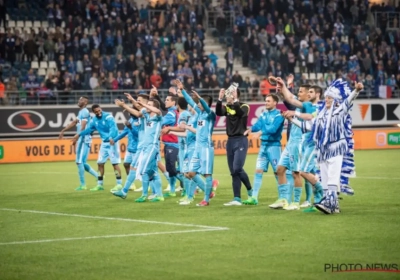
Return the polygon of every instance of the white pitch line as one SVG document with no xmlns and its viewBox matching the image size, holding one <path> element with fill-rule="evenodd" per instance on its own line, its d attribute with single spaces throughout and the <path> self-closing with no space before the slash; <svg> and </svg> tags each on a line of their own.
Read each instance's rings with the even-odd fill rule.
<svg viewBox="0 0 400 280">
<path fill-rule="evenodd" d="M 202 229 L 188 230 L 174 231 L 156 232 L 144 233 L 128 234 L 114 235 L 96 236 L 82 237 L 70 238 L 48 239 L 40 240 L 20 241 L 1 243 L 0 242 L 0 246 L 28 244 L 41 243 L 60 242 L 65 241 L 86 240 L 97 239 L 120 238 L 139 236 L 163 235 L 170 234 L 196 233 L 197 232 L 217 231 L 224 230 L 224 228 L 223 228 L 212 228 L 208 229 Z"/>
<path fill-rule="evenodd" d="M 0 176 L 11 176 L 20 175 L 35 174 L 39 174 L 43 175 L 47 174 L 51 175 L 52 174 L 78 174 L 75 172 L 49 172 L 45 171 L 47 172 L 14 172 L 0 173 Z M 366 177 L 362 176 L 360 177 L 358 176 L 350 179 L 363 179 L 382 180 L 400 180 L 400 177 Z M 230 176 L 232 175 L 228 174 L 216 173 L 218 174 L 213 174 L 214 176 L 219 177 L 232 177 Z M 265 174 L 263 176 L 269 177 L 273 177 L 275 176 L 269 174 Z M 105 173 L 105 175 L 115 175 L 112 173 Z M 249 173 L 249 177 L 253 177 L 254 175 Z"/>
<path fill-rule="evenodd" d="M 145 220 L 133 219 L 125 218 L 109 217 L 95 216 L 75 214 L 60 213 L 56 212 L 51 212 L 31 210 L 12 209 L 8 208 L 1 208 L 0 210 L 3 211 L 22 212 L 38 214 L 52 215 L 61 216 L 73 217 L 93 219 L 112 220 L 117 221 L 132 222 L 152 224 L 167 225 L 175 226 L 190 227 L 194 227 L 211 230 L 230 230 L 226 227 L 218 227 L 201 225 L 193 224 L 175 223 L 171 222 L 165 222 Z"/>
</svg>

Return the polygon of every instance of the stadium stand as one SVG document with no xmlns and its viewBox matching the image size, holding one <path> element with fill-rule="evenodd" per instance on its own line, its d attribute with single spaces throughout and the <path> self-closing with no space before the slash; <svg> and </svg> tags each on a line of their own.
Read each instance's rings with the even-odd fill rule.
<svg viewBox="0 0 400 280">
<path fill-rule="evenodd" d="M 316 84 L 324 88 L 335 78 L 342 77 L 350 81 L 363 81 L 366 87 L 364 94 L 366 98 L 376 97 L 379 86 L 384 85 L 391 89 L 393 97 L 399 97 L 400 81 L 400 61 L 398 56 L 400 45 L 400 6 L 396 8 L 388 5 L 370 5 L 368 1 L 336 0 L 305 0 L 193 1 L 173 0 L 172 4 L 140 5 L 130 0 L 99 1 L 95 0 L 67 0 L 63 1 L 35 0 L 4 1 L 0 5 L 0 64 L 1 70 L 0 101 L 4 104 L 14 105 L 35 104 L 74 104 L 81 91 L 92 96 L 96 102 L 109 103 L 116 97 L 121 96 L 123 91 L 140 92 L 154 85 L 161 90 L 169 88 L 173 79 L 178 78 L 183 80 L 187 88 L 199 88 L 216 95 L 219 89 L 237 81 L 246 94 L 244 98 L 254 100 L 270 92 L 265 76 L 269 75 L 284 76 L 294 72 L 298 84 L 306 82 Z"/>
</svg>

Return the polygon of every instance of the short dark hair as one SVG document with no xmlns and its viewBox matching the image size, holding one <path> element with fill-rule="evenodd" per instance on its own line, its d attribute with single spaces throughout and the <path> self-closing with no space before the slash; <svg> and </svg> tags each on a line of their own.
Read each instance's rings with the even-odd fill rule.
<svg viewBox="0 0 400 280">
<path fill-rule="evenodd" d="M 277 104 L 279 101 L 279 97 L 277 95 L 271 94 L 266 97 L 271 97 Z"/>
<path fill-rule="evenodd" d="M 308 89 L 312 86 L 309 84 L 302 84 L 302 86 L 301 84 L 299 88 L 307 88 Z"/>
<path fill-rule="evenodd" d="M 177 101 L 179 107 L 184 110 L 187 110 L 188 104 L 185 98 L 181 97 L 179 97 L 178 99 L 178 103 Z"/>
<path fill-rule="evenodd" d="M 208 106 L 211 107 L 213 102 L 213 100 L 212 96 L 208 95 L 203 95 L 202 98 L 203 99 L 207 102 Z"/>
<path fill-rule="evenodd" d="M 137 98 L 138 97 L 141 97 L 146 100 L 149 100 L 150 99 L 149 95 L 145 94 L 138 94 Z"/>
<path fill-rule="evenodd" d="M 91 108 L 92 110 L 93 113 L 95 109 L 100 108 L 100 105 L 98 104 L 93 104 Z"/>
<path fill-rule="evenodd" d="M 170 94 L 166 97 L 170 97 L 171 99 L 171 101 L 175 102 L 176 105 L 178 102 L 178 97 L 176 95 Z"/>
<path fill-rule="evenodd" d="M 160 109 L 160 102 L 159 101 L 155 99 L 153 99 L 149 100 L 153 102 L 153 107 L 158 108 L 156 109 Z"/>
<path fill-rule="evenodd" d="M 322 88 L 316 85 L 311 86 L 311 89 L 314 89 L 315 92 L 320 94 L 320 98 L 322 98 L 323 94 L 323 92 Z"/>
</svg>

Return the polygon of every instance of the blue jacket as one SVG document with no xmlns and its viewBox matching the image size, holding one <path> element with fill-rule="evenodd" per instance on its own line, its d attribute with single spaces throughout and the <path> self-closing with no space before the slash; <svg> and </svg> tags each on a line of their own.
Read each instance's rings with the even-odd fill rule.
<svg viewBox="0 0 400 280">
<path fill-rule="evenodd" d="M 122 139 L 126 136 L 128 136 L 128 141 L 127 148 L 128 152 L 132 153 L 136 153 L 138 144 L 138 127 L 133 124 L 138 120 L 131 117 L 129 120 L 131 124 L 131 128 L 125 126 L 123 130 L 118 136 L 113 139 L 115 143 L 116 142 Z"/>
<path fill-rule="evenodd" d="M 91 134 L 96 130 L 97 130 L 103 142 L 109 142 L 111 138 L 112 139 L 115 138 L 118 134 L 118 128 L 114 118 L 111 114 L 106 112 L 102 112 L 102 116 L 100 118 L 96 116 L 93 117 L 85 130 L 80 132 L 79 135 L 82 136 L 86 135 Z"/>
<path fill-rule="evenodd" d="M 259 118 L 255 124 L 251 129 L 252 132 L 257 132 L 262 131 L 261 138 L 260 137 L 262 144 L 264 144 L 276 146 L 281 145 L 280 143 L 282 136 L 282 132 L 284 125 L 284 118 L 279 110 L 274 109 L 272 110 L 267 110 L 262 113 Z"/>
</svg>

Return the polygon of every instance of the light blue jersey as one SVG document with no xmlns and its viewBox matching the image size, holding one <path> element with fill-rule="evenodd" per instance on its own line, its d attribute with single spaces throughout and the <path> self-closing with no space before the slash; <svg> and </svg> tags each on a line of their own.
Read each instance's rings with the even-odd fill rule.
<svg viewBox="0 0 400 280">
<path fill-rule="evenodd" d="M 282 133 L 284 125 L 284 119 L 279 110 L 275 109 L 269 110 L 264 111 L 258 119 L 254 126 L 252 126 L 251 131 L 253 132 L 257 132 L 261 131 L 262 133 L 260 138 L 261 142 L 267 145 L 272 146 L 281 146 Z"/>
<path fill-rule="evenodd" d="M 85 121 L 86 121 L 86 127 L 87 127 L 91 119 L 89 112 L 90 111 L 86 108 L 82 108 L 79 112 L 77 118 L 78 121 L 76 126 L 77 128 L 77 133 L 80 133 L 82 130 L 82 122 Z M 91 143 L 92 139 L 91 135 L 90 134 L 82 137 L 82 140 L 86 143 Z M 79 140 L 81 140 L 80 138 Z"/>
<path fill-rule="evenodd" d="M 99 152 L 97 163 L 100 164 L 104 164 L 109 158 L 113 165 L 120 164 L 120 155 L 119 142 L 117 142 L 113 145 L 110 144 L 110 139 L 113 139 L 118 136 L 118 128 L 114 118 L 110 113 L 102 112 L 101 118 L 96 116 L 92 118 L 87 128 L 79 133 L 80 136 L 90 135 L 97 130 L 102 140 L 102 143 Z"/>
<path fill-rule="evenodd" d="M 159 159 L 160 141 L 161 127 L 162 116 L 158 115 L 151 116 L 145 108 L 140 111 L 143 115 L 142 119 L 144 122 L 144 131 L 143 148 L 141 152 L 140 159 L 138 163 L 138 172 L 142 175 L 146 173 L 150 175 L 154 174 L 157 170 L 158 163 Z"/>
<path fill-rule="evenodd" d="M 274 109 L 272 110 L 267 110 L 263 112 L 255 124 L 251 129 L 252 132 L 257 132 L 261 131 L 261 146 L 258 154 L 256 166 L 256 170 L 262 170 L 267 173 L 269 164 L 271 164 L 274 173 L 276 173 L 278 164 L 281 154 L 281 143 L 282 133 L 284 125 L 284 119 L 279 110 Z"/>
<path fill-rule="evenodd" d="M 118 134 L 118 128 L 114 118 L 110 113 L 102 112 L 101 118 L 96 116 L 92 118 L 89 124 L 85 130 L 80 132 L 79 135 L 82 136 L 89 135 L 93 133 L 93 132 L 97 130 L 103 142 L 109 142 L 111 138 L 112 139 L 115 138 Z"/>
<path fill-rule="evenodd" d="M 150 113 L 148 113 L 146 109 L 142 109 L 141 112 L 143 115 L 145 131 L 144 136 L 143 143 L 145 146 L 144 148 L 146 149 L 148 145 L 155 145 L 159 147 L 160 146 L 160 142 L 161 126 L 162 116 L 158 115 L 151 116 Z"/>
<path fill-rule="evenodd" d="M 188 148 L 191 147 L 195 148 L 194 147 L 196 142 L 196 134 L 191 131 L 187 130 L 186 141 Z M 197 129 L 198 114 L 196 113 L 193 114 L 192 113 L 189 119 L 188 126 L 192 127 L 195 129 Z"/>
<path fill-rule="evenodd" d="M 127 151 L 131 153 L 136 153 L 138 144 L 138 131 L 139 131 L 138 127 L 133 124 L 139 120 L 136 118 L 132 117 L 128 120 L 131 125 L 131 127 L 125 126 L 123 130 L 118 136 L 114 138 L 114 142 L 117 142 L 127 136 L 128 140 L 127 145 Z"/>
<path fill-rule="evenodd" d="M 189 96 L 185 90 L 182 90 L 182 94 L 190 106 L 195 110 L 198 115 L 197 125 L 196 140 L 196 144 L 198 147 L 202 147 L 206 148 L 213 147 L 212 137 L 214 126 L 216 120 L 216 116 L 215 112 L 211 110 L 207 103 L 202 99 L 200 99 L 200 103 L 204 109 L 202 112 L 200 109 L 190 96 Z"/>
<path fill-rule="evenodd" d="M 189 111 L 185 110 L 179 114 L 178 125 L 180 125 L 184 123 L 188 125 L 191 117 L 191 115 Z M 186 137 L 178 137 L 179 141 L 179 148 L 181 149 L 185 149 L 187 144 Z"/>
<path fill-rule="evenodd" d="M 302 113 L 313 114 L 317 111 L 318 108 L 318 104 L 313 104 L 310 102 L 303 102 L 303 104 Z M 302 145 L 305 146 L 310 146 L 315 147 L 314 141 L 312 141 L 312 132 L 304 132 L 302 138 Z"/>
</svg>

